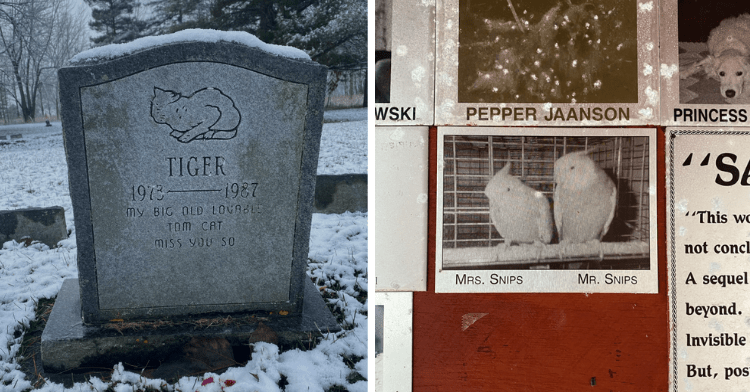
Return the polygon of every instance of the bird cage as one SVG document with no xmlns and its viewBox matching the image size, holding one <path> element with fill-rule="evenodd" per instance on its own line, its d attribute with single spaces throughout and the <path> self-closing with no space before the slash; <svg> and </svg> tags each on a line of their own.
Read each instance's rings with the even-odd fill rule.
<svg viewBox="0 0 750 392">
<path fill-rule="evenodd" d="M 535 136 L 445 135 L 443 142 L 443 205 L 442 240 L 444 269 L 482 269 L 562 268 L 566 267 L 600 269 L 649 269 L 650 209 L 649 184 L 649 138 L 645 136 Z M 564 155 L 577 151 L 588 151 L 588 155 L 611 178 L 617 189 L 617 198 L 612 221 L 600 244 L 585 244 L 563 247 L 556 228 L 549 244 L 509 244 L 496 229 L 491 220 L 489 201 L 484 191 L 489 181 L 501 169 L 510 164 L 510 174 L 546 198 L 554 215 L 555 161 Z"/>
</svg>

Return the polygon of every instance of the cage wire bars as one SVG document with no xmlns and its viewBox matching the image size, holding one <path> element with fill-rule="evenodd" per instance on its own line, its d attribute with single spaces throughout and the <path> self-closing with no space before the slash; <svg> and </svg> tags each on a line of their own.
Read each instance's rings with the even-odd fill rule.
<svg viewBox="0 0 750 392">
<path fill-rule="evenodd" d="M 569 136 L 533 136 L 445 135 L 444 142 L 443 200 L 443 249 L 459 248 L 492 247 L 506 242 L 495 229 L 490 218 L 488 200 L 484 194 L 484 188 L 493 175 L 508 164 L 512 164 L 511 175 L 517 177 L 528 186 L 545 194 L 554 211 L 554 163 L 559 157 L 575 151 L 588 150 L 592 158 L 614 181 L 618 190 L 618 197 L 614 219 L 602 243 L 649 242 L 649 142 L 647 137 L 615 136 L 611 137 Z M 601 268 L 624 269 L 649 269 L 648 254 L 614 254 L 606 252 Z M 533 264 L 539 264 L 537 260 L 532 263 L 519 262 L 514 267 L 526 268 Z M 559 258 L 546 260 L 550 263 L 571 262 Z M 559 243 L 556 229 L 551 244 Z M 588 259 L 601 259 L 598 253 Z"/>
</svg>

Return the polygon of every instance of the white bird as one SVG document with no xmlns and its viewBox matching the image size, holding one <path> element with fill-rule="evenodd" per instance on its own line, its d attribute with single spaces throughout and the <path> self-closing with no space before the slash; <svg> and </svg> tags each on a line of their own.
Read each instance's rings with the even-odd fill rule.
<svg viewBox="0 0 750 392">
<path fill-rule="evenodd" d="M 541 243 L 546 244 L 550 243 L 553 234 L 552 217 L 548 199 L 544 194 L 526 185 L 517 178 L 510 175 L 511 166 L 509 162 L 505 167 L 496 174 L 488 183 L 485 189 L 485 194 L 489 200 L 491 220 L 500 235 L 504 238 L 506 247 L 512 243 Z"/>
<path fill-rule="evenodd" d="M 615 213 L 617 198 L 617 189 L 614 183 L 606 173 L 587 155 L 588 151 L 579 151 L 564 155 L 555 162 L 554 171 L 554 179 L 556 184 L 553 198 L 555 223 L 561 244 L 569 244 L 591 242 L 600 243 L 610 227 Z M 600 247 L 600 258 L 604 257 Z"/>
</svg>

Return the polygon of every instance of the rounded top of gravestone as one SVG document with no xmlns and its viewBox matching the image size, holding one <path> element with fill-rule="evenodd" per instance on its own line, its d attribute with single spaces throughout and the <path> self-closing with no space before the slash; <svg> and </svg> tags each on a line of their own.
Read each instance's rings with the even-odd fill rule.
<svg viewBox="0 0 750 392">
<path fill-rule="evenodd" d="M 156 47 L 175 43 L 196 42 L 205 42 L 209 43 L 228 42 L 235 43 L 258 49 L 271 54 L 292 59 L 311 61 L 309 55 L 300 49 L 287 46 L 268 44 L 250 33 L 234 31 L 230 32 L 207 29 L 187 29 L 176 33 L 164 35 L 143 37 L 128 43 L 107 45 L 90 49 L 77 54 L 70 60 L 70 64 L 79 64 L 106 61 Z"/>
</svg>

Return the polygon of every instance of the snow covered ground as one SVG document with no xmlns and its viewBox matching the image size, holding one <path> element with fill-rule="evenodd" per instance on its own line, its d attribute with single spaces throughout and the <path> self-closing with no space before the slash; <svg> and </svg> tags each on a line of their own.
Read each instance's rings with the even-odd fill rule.
<svg viewBox="0 0 750 392">
<path fill-rule="evenodd" d="M 367 108 L 357 108 L 328 111 L 324 113 L 324 123 L 318 166 L 318 174 L 333 175 L 366 173 L 367 163 L 367 132 L 358 132 L 357 129 L 367 129 Z"/>
<path fill-rule="evenodd" d="M 357 298 L 366 298 L 368 284 L 367 265 L 367 213 L 349 213 L 334 215 L 313 214 L 310 243 L 308 275 L 325 283 L 326 301 L 345 314 L 344 331 L 326 335 L 314 349 L 303 351 L 297 349 L 280 352 L 276 345 L 265 343 L 255 344 L 251 359 L 245 366 L 232 368 L 221 374 L 210 373 L 197 377 L 186 377 L 169 386 L 162 380 L 149 380 L 115 365 L 111 380 L 103 381 L 96 378 L 67 390 L 60 384 L 30 379 L 22 372 L 16 358 L 21 346 L 24 331 L 35 318 L 34 308 L 38 299 L 55 297 L 64 279 L 77 276 L 75 233 L 60 122 L 48 128 L 41 124 L 22 127 L 11 132 L 25 135 L 19 140 L 0 140 L 0 210 L 61 205 L 65 209 L 67 226 L 72 235 L 53 249 L 39 243 L 26 246 L 11 241 L 3 244 L 0 250 L 0 391 L 126 391 L 149 390 L 194 391 L 280 391 L 279 382 L 285 379 L 284 391 L 325 391 L 336 388 L 363 392 L 367 390 L 367 318 L 367 302 L 361 303 Z M 367 173 L 367 135 L 366 108 L 326 113 L 326 121 L 337 121 L 324 123 L 318 174 Z"/>
</svg>

